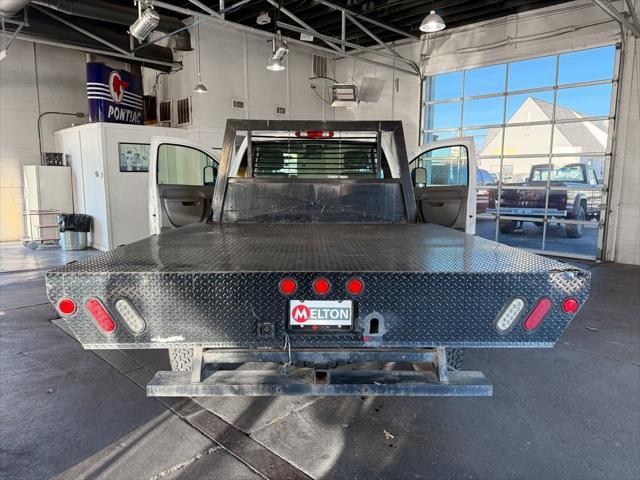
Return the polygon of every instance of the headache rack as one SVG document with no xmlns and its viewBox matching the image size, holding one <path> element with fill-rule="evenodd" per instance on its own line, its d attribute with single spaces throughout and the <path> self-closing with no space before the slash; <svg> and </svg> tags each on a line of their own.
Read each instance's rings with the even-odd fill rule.
<svg viewBox="0 0 640 480">
<path fill-rule="evenodd" d="M 307 139 L 286 138 L 275 141 L 271 139 L 258 141 L 254 135 L 252 142 L 252 152 L 253 166 L 252 173 L 254 177 L 277 176 L 302 176 L 312 178 L 378 178 L 378 173 L 383 171 L 377 167 L 381 162 L 378 158 L 378 146 L 375 138 L 362 138 L 306 140 Z"/>
</svg>

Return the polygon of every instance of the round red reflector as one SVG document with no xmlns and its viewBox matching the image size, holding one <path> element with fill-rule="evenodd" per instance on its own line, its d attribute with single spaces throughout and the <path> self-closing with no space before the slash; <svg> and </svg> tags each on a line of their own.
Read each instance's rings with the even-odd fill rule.
<svg viewBox="0 0 640 480">
<path fill-rule="evenodd" d="M 286 295 L 290 295 L 294 294 L 297 290 L 297 283 L 294 279 L 290 278 L 285 278 L 280 281 L 280 286 L 279 286 L 281 293 L 285 294 Z"/>
<path fill-rule="evenodd" d="M 313 281 L 313 288 L 316 294 L 320 295 L 324 295 L 328 294 L 331 288 L 331 284 L 330 283 L 327 279 L 323 278 L 319 278 Z"/>
<path fill-rule="evenodd" d="M 562 308 L 564 312 L 569 314 L 573 314 L 578 310 L 579 306 L 579 304 L 577 300 L 573 298 L 567 298 L 563 300 L 562 304 Z"/>
<path fill-rule="evenodd" d="M 357 278 L 351 278 L 347 283 L 347 290 L 350 294 L 354 295 L 358 295 L 362 293 L 364 288 L 364 284 L 363 281 Z"/>
<path fill-rule="evenodd" d="M 71 299 L 67 298 L 64 298 L 59 301 L 58 305 L 58 309 L 61 314 L 66 315 L 71 315 L 75 312 L 77 307 L 76 306 L 75 302 Z"/>
</svg>

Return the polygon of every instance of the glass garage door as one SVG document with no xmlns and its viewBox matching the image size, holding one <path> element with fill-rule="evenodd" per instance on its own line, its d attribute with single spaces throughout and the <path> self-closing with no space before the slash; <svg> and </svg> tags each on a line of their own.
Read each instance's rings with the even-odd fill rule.
<svg viewBox="0 0 640 480">
<path fill-rule="evenodd" d="M 617 83 L 616 76 L 619 55 L 615 45 L 436 75 L 425 79 L 423 138 L 424 143 L 462 136 L 474 137 L 478 165 L 477 180 L 477 235 L 514 246 L 553 255 L 592 259 L 601 257 L 606 207 L 606 185 L 610 160 Z"/>
</svg>

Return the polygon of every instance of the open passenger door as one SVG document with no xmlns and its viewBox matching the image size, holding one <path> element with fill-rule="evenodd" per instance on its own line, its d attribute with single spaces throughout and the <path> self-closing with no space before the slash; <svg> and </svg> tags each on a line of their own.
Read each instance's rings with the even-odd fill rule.
<svg viewBox="0 0 640 480">
<path fill-rule="evenodd" d="M 153 137 L 151 145 L 149 195 L 150 231 L 154 235 L 165 229 L 176 228 L 184 225 L 206 221 L 210 213 L 214 186 L 218 173 L 218 159 L 203 146 L 182 139 L 163 137 Z"/>
<path fill-rule="evenodd" d="M 475 234 L 476 206 L 476 164 L 473 137 L 463 137 L 434 142 L 420 148 L 409 162 L 419 218 L 426 223 L 434 223 L 452 228 L 460 229 L 471 234 Z"/>
</svg>

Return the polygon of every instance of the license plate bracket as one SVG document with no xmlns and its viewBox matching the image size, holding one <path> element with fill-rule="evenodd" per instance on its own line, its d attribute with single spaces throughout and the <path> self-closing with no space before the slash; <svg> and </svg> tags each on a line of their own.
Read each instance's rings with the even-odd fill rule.
<svg viewBox="0 0 640 480">
<path fill-rule="evenodd" d="M 356 306 L 354 301 L 350 300 L 290 300 L 287 311 L 287 326 L 288 330 L 298 333 L 308 333 L 349 332 L 354 329 L 354 322 L 356 311 Z"/>
</svg>

